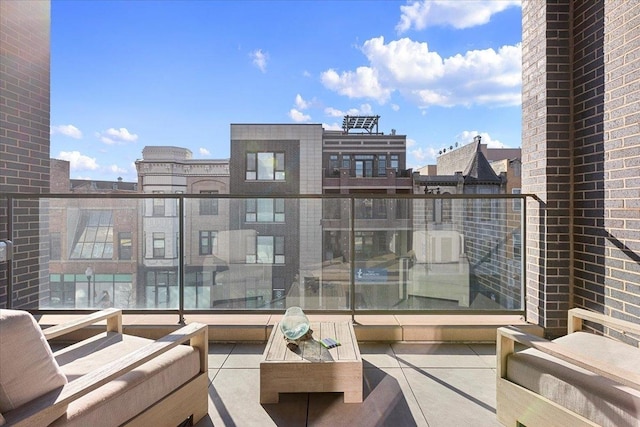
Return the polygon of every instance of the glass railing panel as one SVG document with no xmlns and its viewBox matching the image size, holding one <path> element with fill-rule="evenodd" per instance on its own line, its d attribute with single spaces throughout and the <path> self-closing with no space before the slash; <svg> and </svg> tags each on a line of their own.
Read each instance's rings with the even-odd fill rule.
<svg viewBox="0 0 640 427">
<path fill-rule="evenodd" d="M 363 195 L 299 197 L 241 197 L 225 195 L 139 195 L 102 197 L 75 195 L 39 196 L 13 198 L 11 231 L 14 242 L 14 258 L 10 264 L 13 308 L 68 310 L 113 307 L 131 310 L 174 311 L 278 311 L 297 305 L 308 311 L 342 311 L 523 310 L 523 228 L 521 199 L 507 196 L 444 196 L 440 197 Z"/>
<path fill-rule="evenodd" d="M 287 297 L 288 306 L 297 305 L 306 310 L 346 310 L 350 308 L 349 292 L 351 272 L 350 255 L 351 201 L 347 198 L 337 198 L 307 199 L 301 200 L 300 241 L 300 258 L 298 280 L 289 290 Z"/>
<path fill-rule="evenodd" d="M 85 198 L 80 196 L 71 198 L 40 198 L 38 237 L 40 243 L 41 271 L 48 269 L 47 276 L 41 278 L 38 297 L 40 309 L 89 309 L 113 307 L 125 309 L 176 310 L 180 304 L 179 233 L 176 199 L 156 198 Z M 24 202 L 18 199 L 17 204 Z"/>
<path fill-rule="evenodd" d="M 355 310 L 522 310 L 521 274 L 522 270 L 521 249 L 522 222 L 520 211 L 514 209 L 513 199 L 485 197 L 465 198 L 421 198 L 396 200 L 397 212 L 412 211 L 411 221 L 374 221 L 356 217 L 354 229 L 355 271 Z"/>
</svg>

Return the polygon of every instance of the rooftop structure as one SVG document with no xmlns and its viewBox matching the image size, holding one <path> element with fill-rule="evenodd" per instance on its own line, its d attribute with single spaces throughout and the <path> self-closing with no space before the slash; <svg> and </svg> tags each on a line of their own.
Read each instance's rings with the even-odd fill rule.
<svg viewBox="0 0 640 427">
<path fill-rule="evenodd" d="M 351 130 L 362 130 L 358 133 L 378 134 L 378 121 L 380 116 L 376 115 L 358 116 L 354 116 L 346 115 L 343 119 L 343 123 L 342 127 L 344 133 L 352 133 Z"/>
</svg>

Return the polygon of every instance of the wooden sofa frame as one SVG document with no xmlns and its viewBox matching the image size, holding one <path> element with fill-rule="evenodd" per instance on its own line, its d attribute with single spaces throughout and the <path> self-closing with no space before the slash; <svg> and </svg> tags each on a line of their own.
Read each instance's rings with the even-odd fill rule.
<svg viewBox="0 0 640 427">
<path fill-rule="evenodd" d="M 572 352 L 569 347 L 524 332 L 514 327 L 502 327 L 497 330 L 497 418 L 503 424 L 509 426 L 525 425 L 529 427 L 536 426 L 588 426 L 593 427 L 598 425 L 583 416 L 579 415 L 544 397 L 506 379 L 508 356 L 514 352 L 516 343 L 535 349 L 577 366 L 640 391 L 640 375 L 620 370 L 610 366 L 602 366 L 596 361 Z M 640 335 L 640 325 L 617 319 L 598 313 L 576 308 L 568 311 L 568 334 L 580 331 L 584 321 L 594 322 L 627 334 Z"/>
<path fill-rule="evenodd" d="M 4 415 L 9 426 L 27 426 L 44 425 L 43 421 L 51 418 L 48 414 L 58 412 L 60 407 L 65 407 L 71 402 L 80 398 L 141 365 L 188 341 L 191 346 L 197 349 L 200 357 L 200 369 L 196 376 L 124 424 L 130 426 L 178 425 L 191 416 L 194 424 L 208 413 L 208 325 L 192 323 L 116 360 L 101 367 L 65 385 L 52 403 L 48 401 L 39 407 L 28 406 L 29 411 L 18 409 Z M 44 336 L 48 340 L 73 332 L 106 319 L 106 331 L 122 333 L 122 313 L 120 309 L 109 308 L 63 324 L 44 329 Z"/>
</svg>

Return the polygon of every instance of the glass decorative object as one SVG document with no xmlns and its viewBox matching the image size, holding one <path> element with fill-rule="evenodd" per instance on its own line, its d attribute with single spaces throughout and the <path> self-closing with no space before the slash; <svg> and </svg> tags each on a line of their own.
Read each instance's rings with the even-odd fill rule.
<svg viewBox="0 0 640 427">
<path fill-rule="evenodd" d="M 287 340 L 295 341 L 300 339 L 306 335 L 310 328 L 310 324 L 309 320 L 300 307 L 289 307 L 286 311 L 280 323 L 280 328 Z"/>
</svg>

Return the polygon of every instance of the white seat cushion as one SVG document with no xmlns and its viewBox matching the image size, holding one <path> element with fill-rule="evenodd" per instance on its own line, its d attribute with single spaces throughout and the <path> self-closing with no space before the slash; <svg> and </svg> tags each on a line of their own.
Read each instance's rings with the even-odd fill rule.
<svg viewBox="0 0 640 427">
<path fill-rule="evenodd" d="M 547 398 L 552 401 L 603 426 L 640 426 L 640 391 L 624 386 L 586 370 L 534 349 L 528 349 L 509 356 L 507 367 L 507 379 Z M 583 332 L 576 332 L 553 341 L 570 348 L 573 352 L 598 361 L 600 366 L 617 368 L 636 373 L 640 373 L 640 349 L 602 336 Z"/>
<path fill-rule="evenodd" d="M 196 376 L 200 369 L 200 360 L 198 351 L 189 345 L 180 345 L 69 404 L 67 411 L 63 416 L 54 422 L 51 426 L 90 426 L 94 427 L 119 425 L 131 419 Z M 56 352 L 55 355 L 61 367 L 71 382 L 80 376 L 136 350 L 152 342 L 148 339 L 111 332 L 105 332 Z"/>
</svg>

